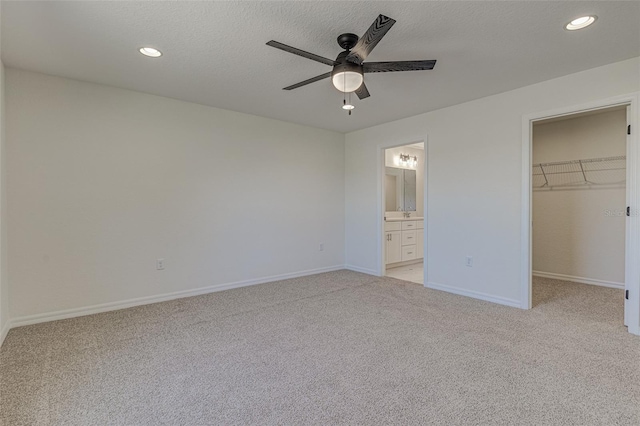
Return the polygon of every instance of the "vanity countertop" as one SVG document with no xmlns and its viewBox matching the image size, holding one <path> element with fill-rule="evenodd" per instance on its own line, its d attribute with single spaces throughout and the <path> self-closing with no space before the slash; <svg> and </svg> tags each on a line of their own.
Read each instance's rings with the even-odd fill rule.
<svg viewBox="0 0 640 426">
<path fill-rule="evenodd" d="M 392 218 L 385 218 L 385 221 L 389 222 L 406 221 L 424 220 L 424 217 L 411 217 L 407 218 L 403 217 L 396 217 Z"/>
</svg>

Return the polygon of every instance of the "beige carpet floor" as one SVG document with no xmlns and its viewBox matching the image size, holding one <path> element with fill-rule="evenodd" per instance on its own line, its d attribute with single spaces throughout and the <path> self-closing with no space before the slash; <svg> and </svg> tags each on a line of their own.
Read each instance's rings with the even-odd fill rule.
<svg viewBox="0 0 640 426">
<path fill-rule="evenodd" d="M 640 425 L 640 338 L 627 333 L 622 323 L 622 291 L 542 279 L 534 283 L 534 309 L 525 311 L 431 290 L 414 283 L 344 271 L 339 271 L 84 317 L 12 329 L 0 351 L 0 421 L 2 425 L 166 425 L 301 424 L 431 424 Z"/>
</svg>

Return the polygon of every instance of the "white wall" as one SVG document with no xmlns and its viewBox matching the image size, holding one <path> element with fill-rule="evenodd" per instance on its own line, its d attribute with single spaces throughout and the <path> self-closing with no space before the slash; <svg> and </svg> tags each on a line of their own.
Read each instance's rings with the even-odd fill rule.
<svg viewBox="0 0 640 426">
<path fill-rule="evenodd" d="M 418 157 L 418 164 L 416 168 L 406 168 L 410 170 L 416 170 L 416 209 L 415 213 L 412 213 L 412 216 L 420 217 L 424 217 L 424 160 L 425 162 L 424 150 L 415 148 L 405 147 L 394 147 L 385 150 L 385 167 L 405 168 L 402 166 L 394 164 L 394 159 L 402 153 Z M 387 217 L 391 217 L 395 216 L 402 217 L 402 213 L 396 211 L 397 207 L 387 213 Z"/>
<path fill-rule="evenodd" d="M 344 263 L 344 138 L 342 134 L 120 89 L 12 69 L 6 69 L 9 259 L 12 322 L 27 316 L 285 274 L 339 267 Z M 156 272 L 156 258 L 165 258 L 166 270 Z M 318 251 L 320 241 L 324 243 L 324 251 Z"/>
<path fill-rule="evenodd" d="M 9 310 L 7 269 L 6 230 L 6 209 L 5 148 L 5 98 L 4 94 L 5 88 L 5 68 L 0 59 L 0 345 L 2 344 L 8 330 L 9 322 Z"/>
<path fill-rule="evenodd" d="M 533 192 L 533 271 L 548 274 L 557 274 L 586 279 L 607 284 L 616 283 L 624 286 L 625 222 L 624 210 L 626 206 L 625 183 L 616 186 L 592 187 L 583 187 L 579 189 L 569 189 L 537 190 Z M 535 123 L 533 130 L 533 163 L 542 163 L 626 155 L 626 134 L 627 120 L 625 108 L 558 121 Z"/>
<path fill-rule="evenodd" d="M 427 231 L 428 243 L 427 282 L 433 286 L 516 306 L 520 306 L 521 232 L 521 185 L 522 115 L 580 104 L 640 90 L 640 59 L 634 58 L 485 98 L 346 134 L 346 263 L 361 270 L 378 271 L 381 266 L 377 250 L 380 227 L 377 221 L 377 193 L 379 186 L 376 167 L 380 146 L 422 140 L 428 133 L 428 192 Z M 465 267 L 465 256 L 474 256 L 474 267 Z"/>
</svg>

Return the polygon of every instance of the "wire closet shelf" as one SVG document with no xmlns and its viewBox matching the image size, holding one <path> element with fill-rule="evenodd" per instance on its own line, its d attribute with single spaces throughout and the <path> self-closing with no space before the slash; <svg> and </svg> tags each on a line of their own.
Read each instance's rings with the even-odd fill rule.
<svg viewBox="0 0 640 426">
<path fill-rule="evenodd" d="M 534 164 L 532 168 L 532 185 L 534 189 L 551 189 L 557 187 L 589 187 L 597 185 L 616 185 L 625 183 L 626 179 L 626 156 L 610 157 Z"/>
</svg>

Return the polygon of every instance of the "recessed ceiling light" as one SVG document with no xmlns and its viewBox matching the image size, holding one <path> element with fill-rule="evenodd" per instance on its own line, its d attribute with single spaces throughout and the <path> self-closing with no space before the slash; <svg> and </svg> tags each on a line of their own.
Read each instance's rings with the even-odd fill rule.
<svg viewBox="0 0 640 426">
<path fill-rule="evenodd" d="M 565 25 L 565 29 L 571 31 L 581 29 L 586 27 L 592 24 L 597 20 L 597 16 L 593 15 L 586 15 L 588 16 L 583 16 L 575 19 Z"/>
<path fill-rule="evenodd" d="M 161 52 L 157 49 L 150 47 L 141 47 L 139 50 L 140 53 L 146 56 L 156 58 L 162 56 L 162 52 Z"/>
</svg>

